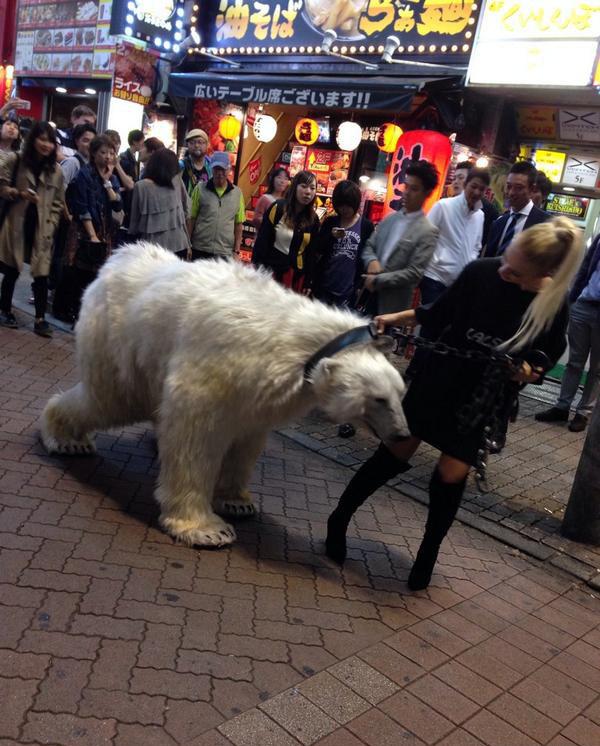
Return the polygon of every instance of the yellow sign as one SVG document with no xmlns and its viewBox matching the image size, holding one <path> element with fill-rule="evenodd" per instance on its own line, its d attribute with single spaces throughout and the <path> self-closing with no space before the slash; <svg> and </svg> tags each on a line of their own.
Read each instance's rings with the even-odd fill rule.
<svg viewBox="0 0 600 746">
<path fill-rule="evenodd" d="M 523 138 L 540 139 L 555 139 L 556 135 L 556 110 L 551 107 L 542 107 L 525 106 L 517 108 L 518 127 L 519 133 Z"/>
<path fill-rule="evenodd" d="M 594 85 L 596 86 L 600 86 L 600 58 L 599 60 L 596 69 L 594 77 Z"/>
<path fill-rule="evenodd" d="M 559 183 L 561 182 L 566 157 L 566 153 L 546 150 L 536 150 L 534 154 L 535 165 L 538 170 L 543 172 L 552 182 Z"/>
</svg>

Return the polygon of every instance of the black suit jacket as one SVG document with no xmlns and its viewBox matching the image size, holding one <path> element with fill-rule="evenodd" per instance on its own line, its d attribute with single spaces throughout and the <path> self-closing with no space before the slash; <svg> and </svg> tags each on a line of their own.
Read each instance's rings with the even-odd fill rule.
<svg viewBox="0 0 600 746">
<path fill-rule="evenodd" d="M 494 257 L 500 255 L 499 247 L 501 238 L 505 227 L 511 215 L 510 211 L 508 211 L 494 221 L 491 227 L 488 240 L 482 255 L 486 257 Z M 523 226 L 523 231 L 535 225 L 549 220 L 551 216 L 543 210 L 533 206 Z"/>
</svg>

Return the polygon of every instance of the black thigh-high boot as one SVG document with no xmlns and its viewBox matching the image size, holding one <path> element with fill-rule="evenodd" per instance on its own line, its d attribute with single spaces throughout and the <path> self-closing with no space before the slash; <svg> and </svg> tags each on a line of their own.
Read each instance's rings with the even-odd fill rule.
<svg viewBox="0 0 600 746">
<path fill-rule="evenodd" d="M 337 506 L 330 516 L 327 525 L 326 554 L 337 563 L 342 564 L 346 557 L 346 531 L 352 516 L 371 494 L 393 477 L 410 469 L 410 464 L 395 457 L 382 442 L 375 452 L 360 468 L 353 477 L 344 491 Z"/>
<path fill-rule="evenodd" d="M 429 507 L 424 536 L 408 579 L 408 585 L 411 590 L 422 590 L 429 585 L 438 554 L 440 546 L 455 518 L 466 484 L 466 479 L 459 483 L 446 483 L 442 481 L 437 468 L 432 475 L 429 486 Z"/>
</svg>

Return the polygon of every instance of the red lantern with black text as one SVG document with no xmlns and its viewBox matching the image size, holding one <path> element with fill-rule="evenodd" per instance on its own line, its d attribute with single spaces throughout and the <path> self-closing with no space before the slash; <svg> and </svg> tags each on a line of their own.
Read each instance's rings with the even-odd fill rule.
<svg viewBox="0 0 600 746">
<path fill-rule="evenodd" d="M 314 119 L 306 118 L 302 118 L 297 121 L 295 129 L 295 136 L 298 143 L 302 145 L 312 145 L 317 141 L 319 134 L 319 125 Z"/>
<path fill-rule="evenodd" d="M 389 153 L 395 153 L 399 138 L 403 135 L 403 130 L 397 125 L 389 122 L 382 125 L 379 129 L 376 141 L 378 147 L 382 152 Z"/>
<path fill-rule="evenodd" d="M 438 171 L 439 177 L 438 184 L 422 208 L 427 212 L 431 207 L 441 196 L 452 154 L 452 147 L 448 137 L 439 132 L 424 130 L 412 130 L 405 133 L 399 138 L 389 173 L 384 213 L 386 215 L 401 208 L 402 204 L 402 197 L 406 181 L 406 171 L 411 164 L 420 160 L 425 160 L 434 165 Z"/>
</svg>

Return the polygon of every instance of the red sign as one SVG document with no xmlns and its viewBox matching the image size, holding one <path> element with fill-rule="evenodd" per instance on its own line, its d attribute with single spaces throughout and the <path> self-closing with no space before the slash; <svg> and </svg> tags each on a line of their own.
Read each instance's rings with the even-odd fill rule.
<svg viewBox="0 0 600 746">
<path fill-rule="evenodd" d="M 10 65 L 6 66 L 0 65 L 0 108 L 9 100 L 13 82 L 14 68 Z"/>
<path fill-rule="evenodd" d="M 317 193 L 325 195 L 331 195 L 335 186 L 338 182 L 347 178 L 351 160 L 351 154 L 345 151 L 329 150 L 317 148 L 309 148 L 306 159 L 306 169 L 315 175 L 317 182 Z"/>
<path fill-rule="evenodd" d="M 438 185 L 432 194 L 427 199 L 424 206 L 426 213 L 441 195 L 452 153 L 452 147 L 448 137 L 438 132 L 423 130 L 412 130 L 405 133 L 400 137 L 389 174 L 386 201 L 386 215 L 401 208 L 407 168 L 415 161 L 425 160 L 431 163 L 437 168 L 439 175 Z"/>
<path fill-rule="evenodd" d="M 251 184 L 255 184 L 259 180 L 261 172 L 262 162 L 261 156 L 257 158 L 250 161 L 248 165 L 249 176 L 249 180 Z"/>
<path fill-rule="evenodd" d="M 127 42 L 123 42 L 117 45 L 115 69 L 112 96 L 146 106 L 151 102 L 154 88 L 156 72 L 156 55 L 135 47 Z"/>
</svg>

